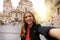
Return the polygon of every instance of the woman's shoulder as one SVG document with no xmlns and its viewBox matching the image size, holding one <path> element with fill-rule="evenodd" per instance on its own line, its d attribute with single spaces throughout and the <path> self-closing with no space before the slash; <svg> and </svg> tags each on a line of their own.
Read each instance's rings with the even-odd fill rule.
<svg viewBox="0 0 60 40">
<path fill-rule="evenodd" d="M 41 24 L 35 24 L 39 27 L 41 27 Z"/>
<path fill-rule="evenodd" d="M 34 28 L 38 28 L 42 26 L 39 24 L 34 24 L 34 26 L 33 24 Z"/>
</svg>

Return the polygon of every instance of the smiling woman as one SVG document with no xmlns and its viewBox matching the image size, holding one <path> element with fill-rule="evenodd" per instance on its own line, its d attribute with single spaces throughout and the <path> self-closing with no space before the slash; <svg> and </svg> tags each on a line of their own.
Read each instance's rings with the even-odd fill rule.
<svg viewBox="0 0 60 40">
<path fill-rule="evenodd" d="M 29 12 L 25 12 L 25 14 L 23 15 L 23 19 L 22 23 L 23 21 L 22 25 L 21 34 L 20 33 L 21 40 L 40 40 L 39 35 L 41 34 L 45 36 L 47 40 L 58 40 L 59 39 L 60 40 L 60 28 L 49 27 L 45 27 L 45 26 L 43 27 L 39 24 L 35 22 L 37 22 L 33 14 L 34 13 Z"/>
</svg>

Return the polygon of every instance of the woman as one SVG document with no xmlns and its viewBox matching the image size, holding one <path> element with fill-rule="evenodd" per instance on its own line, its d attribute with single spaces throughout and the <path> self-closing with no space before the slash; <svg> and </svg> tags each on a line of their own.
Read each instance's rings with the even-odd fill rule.
<svg viewBox="0 0 60 40">
<path fill-rule="evenodd" d="M 45 36 L 47 40 L 60 40 L 60 33 L 59 35 L 60 31 L 60 28 L 47 27 L 41 27 L 41 25 L 36 23 L 36 21 L 34 15 L 30 12 L 26 12 L 23 16 L 23 21 L 22 25 L 21 34 L 20 33 L 21 40 L 40 40 L 39 34 L 41 34 Z"/>
</svg>

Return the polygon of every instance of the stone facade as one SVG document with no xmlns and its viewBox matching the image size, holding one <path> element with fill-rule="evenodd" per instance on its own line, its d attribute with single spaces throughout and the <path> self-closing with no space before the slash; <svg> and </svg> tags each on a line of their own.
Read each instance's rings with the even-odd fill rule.
<svg viewBox="0 0 60 40">
<path fill-rule="evenodd" d="M 4 0 L 3 5 L 3 13 L 7 14 L 8 16 L 10 14 L 12 9 L 12 5 L 11 0 Z"/>
<path fill-rule="evenodd" d="M 60 0 L 45 0 L 45 3 L 47 7 L 49 12 L 51 12 L 52 16 L 51 20 L 50 21 L 52 25 L 56 27 L 56 26 L 60 26 Z"/>
<path fill-rule="evenodd" d="M 14 20 L 18 19 L 20 22 L 22 19 L 22 15 L 23 17 L 24 12 L 29 11 L 33 12 L 31 11 L 33 11 L 32 5 L 33 6 L 31 1 L 27 0 L 20 0 L 19 4 L 16 9 L 13 9 L 12 5 L 11 0 L 4 0 L 3 5 L 3 9 L 2 16 L 0 16 L 0 18 L 4 18 L 0 20 L 7 21 Z M 9 20 L 7 20 L 7 19 L 8 19 Z"/>
<path fill-rule="evenodd" d="M 28 11 L 32 11 L 32 7 L 33 5 L 31 4 L 33 3 L 27 0 L 21 0 L 19 3 L 19 7 L 18 5 L 17 9 L 24 12 Z"/>
<path fill-rule="evenodd" d="M 18 8 L 15 9 L 19 11 L 21 15 L 21 19 L 22 19 L 24 12 L 28 11 L 32 12 L 33 10 L 32 6 L 34 6 L 31 4 L 33 3 L 28 0 L 20 0 L 19 4 L 20 5 L 16 7 Z"/>
</svg>

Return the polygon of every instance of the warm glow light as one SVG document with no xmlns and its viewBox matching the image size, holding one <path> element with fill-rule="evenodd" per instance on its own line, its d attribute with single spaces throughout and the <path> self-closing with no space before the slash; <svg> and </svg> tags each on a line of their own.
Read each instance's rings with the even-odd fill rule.
<svg viewBox="0 0 60 40">
<path fill-rule="evenodd" d="M 38 13 L 41 17 L 43 22 L 44 19 L 45 21 L 46 15 L 46 8 L 44 4 L 44 0 L 31 0 L 33 4 L 33 8 L 34 8 L 37 13 L 38 11 Z"/>
</svg>

